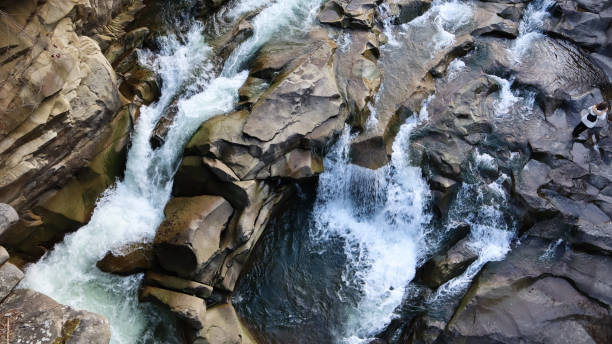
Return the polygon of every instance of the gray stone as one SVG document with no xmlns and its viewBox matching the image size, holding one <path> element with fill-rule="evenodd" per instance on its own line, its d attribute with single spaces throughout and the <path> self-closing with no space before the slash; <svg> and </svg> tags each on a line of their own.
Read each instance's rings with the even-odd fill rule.
<svg viewBox="0 0 612 344">
<path fill-rule="evenodd" d="M 24 277 L 23 272 L 14 265 L 8 262 L 3 264 L 0 268 L 0 300 L 1 300 L 8 296 L 15 287 Z"/>
<path fill-rule="evenodd" d="M 67 306 L 62 305 L 45 295 L 28 289 L 20 289 L 15 291 L 0 304 L 0 310 L 3 326 L 9 319 L 9 337 L 11 343 L 59 343 L 82 344 L 109 344 L 111 335 L 109 321 L 102 316 L 89 312 L 76 310 Z M 3 331 L 3 341 L 7 332 Z"/>
</svg>

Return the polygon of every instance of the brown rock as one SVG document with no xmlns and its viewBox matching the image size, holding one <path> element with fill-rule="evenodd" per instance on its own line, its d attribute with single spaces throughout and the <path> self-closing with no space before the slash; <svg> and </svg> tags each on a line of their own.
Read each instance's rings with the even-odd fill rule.
<svg viewBox="0 0 612 344">
<path fill-rule="evenodd" d="M 178 197 L 169 201 L 165 209 L 165 219 L 157 230 L 154 242 L 154 250 L 160 264 L 165 270 L 171 271 L 182 277 L 190 278 L 200 270 L 214 255 L 220 248 L 220 238 L 233 211 L 231 206 L 223 197 L 213 196 L 198 196 L 196 197 Z"/>
<path fill-rule="evenodd" d="M 174 315 L 183 320 L 193 328 L 196 330 L 202 329 L 206 323 L 205 321 L 206 311 L 206 305 L 203 299 L 182 293 L 149 286 L 145 286 L 140 293 L 140 300 L 146 302 L 155 302 L 169 309 Z"/>
<path fill-rule="evenodd" d="M 197 333 L 194 343 L 201 344 L 240 344 L 255 343 L 246 329 L 240 322 L 234 308 L 231 304 L 222 304 L 209 309 L 206 314 L 206 322 L 204 328 Z"/>
<path fill-rule="evenodd" d="M 473 262 L 478 258 L 478 253 L 469 247 L 469 242 L 468 238 L 464 238 L 457 243 L 445 253 L 440 255 L 435 256 L 420 267 L 418 272 L 419 278 L 425 285 L 431 288 L 436 289 L 443 284 L 453 278 L 459 275 Z"/>
<path fill-rule="evenodd" d="M 115 250 L 107 252 L 105 256 L 95 264 L 102 271 L 121 275 L 129 275 L 151 269 L 155 261 L 153 249 L 153 245 L 149 243 L 136 243 L 125 245 Z"/>
<path fill-rule="evenodd" d="M 156 286 L 196 296 L 202 298 L 207 298 L 211 296 L 213 289 L 211 286 L 193 281 L 187 280 L 174 276 L 166 275 L 152 271 L 148 271 L 145 275 L 144 282 L 149 285 Z"/>
<path fill-rule="evenodd" d="M 15 210 L 8 204 L 0 203 L 0 236 L 7 229 L 13 225 L 19 220 L 19 216 Z"/>
</svg>

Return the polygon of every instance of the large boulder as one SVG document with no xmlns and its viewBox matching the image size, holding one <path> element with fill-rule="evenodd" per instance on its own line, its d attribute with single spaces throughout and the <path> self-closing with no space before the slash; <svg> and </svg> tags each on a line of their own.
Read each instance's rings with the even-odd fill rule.
<svg viewBox="0 0 612 344">
<path fill-rule="evenodd" d="M 173 272 L 182 277 L 191 278 L 201 271 L 209 260 L 215 256 L 220 249 L 221 234 L 225 229 L 233 210 L 232 206 L 222 197 L 205 195 L 193 197 L 178 197 L 169 201 L 165 209 L 165 219 L 159 227 L 154 240 L 154 250 L 160 264 L 165 270 Z"/>
<path fill-rule="evenodd" d="M 320 23 L 356 29 L 364 29 L 373 28 L 377 2 L 376 0 L 353 0 L 349 1 L 339 0 L 332 0 L 325 3 L 318 16 Z"/>
<path fill-rule="evenodd" d="M 144 282 L 146 285 L 157 286 L 187 294 L 193 295 L 203 299 L 211 296 L 213 289 L 211 286 L 173 276 L 163 274 L 152 271 L 147 271 L 145 275 Z"/>
<path fill-rule="evenodd" d="M 0 300 L 1 300 L 8 296 L 18 283 L 23 279 L 24 275 L 22 271 L 14 265 L 8 262 L 3 264 L 0 268 Z"/>
<path fill-rule="evenodd" d="M 80 34 L 82 21 L 70 15 L 76 2 L 47 2 L 38 6 L 28 1 L 22 4 L 9 6 L 8 10 L 12 15 L 2 15 L 2 37 L 8 38 L 1 43 L 2 55 L 10 61 L 0 67 L 0 77 L 7 82 L 2 83 L 0 98 L 2 105 L 0 135 L 0 199 L 20 208 L 31 202 L 55 181 L 62 181 L 83 165 L 92 155 L 87 146 L 98 141 L 102 128 L 110 122 L 120 106 L 118 83 L 115 73 L 95 40 Z"/>
<path fill-rule="evenodd" d="M 154 302 L 166 308 L 180 319 L 184 321 L 192 328 L 196 330 L 202 329 L 206 323 L 205 319 L 206 315 L 206 305 L 203 299 L 179 292 L 172 291 L 165 289 L 149 286 L 145 286 L 140 292 L 140 300 L 146 302 Z"/>
<path fill-rule="evenodd" d="M 229 114 L 215 117 L 204 123 L 194 135 L 186 147 L 186 154 L 213 157 L 229 167 L 235 176 L 242 180 L 258 178 L 272 178 L 279 177 L 296 179 L 315 175 L 321 171 L 318 150 L 324 147 L 325 143 L 339 133 L 346 117 L 346 111 L 334 75 L 334 58 L 335 44 L 320 32 L 314 32 L 307 48 L 300 46 L 293 52 L 303 50 L 307 52 L 297 57 L 285 56 L 279 59 L 256 59 L 258 68 L 254 71 L 252 77 L 263 78 L 274 77 L 267 90 L 257 98 L 250 108 Z M 303 151 L 308 151 L 315 157 L 304 159 Z M 277 75 L 265 71 L 274 71 L 281 68 L 283 72 Z M 297 159 L 298 164 L 293 166 L 293 161 Z"/>
<path fill-rule="evenodd" d="M 0 203 L 0 236 L 7 229 L 16 223 L 20 219 L 17 213 L 9 204 Z"/>
<path fill-rule="evenodd" d="M 147 270 L 153 267 L 155 260 L 153 249 L 153 245 L 149 243 L 134 243 L 125 245 L 117 249 L 107 252 L 104 257 L 97 262 L 96 266 L 102 271 L 120 275 L 129 275 Z"/>
<path fill-rule="evenodd" d="M 87 344 L 109 344 L 111 335 L 108 320 L 99 315 L 84 311 L 78 311 L 66 306 L 59 304 L 47 296 L 28 289 L 19 289 L 7 297 L 0 305 L 0 313 L 3 319 L 3 325 L 8 324 L 8 328 L 4 326 L 3 339 L 9 338 L 11 343 L 64 343 Z"/>
<path fill-rule="evenodd" d="M 206 316 L 206 320 L 204 328 L 198 332 L 193 343 L 198 344 L 252 344 L 256 343 L 251 337 L 247 330 L 241 323 L 232 304 L 222 304 L 208 309 Z"/>
<path fill-rule="evenodd" d="M 429 288 L 436 289 L 444 283 L 461 274 L 473 262 L 478 258 L 478 253 L 470 246 L 470 242 L 468 238 L 464 238 L 454 245 L 446 252 L 435 256 L 430 259 L 418 270 L 416 278 Z"/>
<path fill-rule="evenodd" d="M 541 342 L 557 341 L 560 337 L 569 342 L 587 342 L 596 343 L 612 335 L 609 325 L 611 320 L 608 310 L 611 301 L 608 295 L 612 282 L 609 276 L 608 257 L 593 257 L 561 247 L 550 246 L 548 242 L 535 238 L 528 238 L 518 247 L 511 252 L 505 261 L 493 263 L 487 266 L 474 282 L 452 319 L 441 338 L 452 341 L 470 340 L 491 341 L 502 343 L 513 343 L 518 341 Z"/>
</svg>

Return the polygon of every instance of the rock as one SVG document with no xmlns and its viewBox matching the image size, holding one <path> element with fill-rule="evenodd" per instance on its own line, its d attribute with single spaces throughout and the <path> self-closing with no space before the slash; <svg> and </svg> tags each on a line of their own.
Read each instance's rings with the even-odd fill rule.
<svg viewBox="0 0 612 344">
<path fill-rule="evenodd" d="M 192 328 L 196 330 L 202 329 L 206 323 L 206 305 L 203 299 L 182 293 L 149 286 L 145 286 L 140 293 L 140 300 L 144 302 L 154 302 L 165 307 L 176 316 L 187 323 Z"/>
<path fill-rule="evenodd" d="M 347 27 L 355 29 L 365 29 L 372 28 L 374 22 L 374 18 L 376 5 L 376 1 L 372 0 L 359 0 L 345 1 L 333 0 L 326 3 L 320 12 L 318 18 L 321 23 L 326 24 L 343 27 Z"/>
<path fill-rule="evenodd" d="M 609 52 L 612 45 L 612 41 L 607 33 L 612 21 L 612 7 L 609 2 L 604 1 L 598 2 L 574 0 L 557 3 L 554 10 L 556 15 L 548 30 L 557 35 L 561 36 L 574 42 L 586 50 L 600 52 Z"/>
<path fill-rule="evenodd" d="M 372 137 L 359 137 L 352 141 L 350 147 L 349 156 L 352 163 L 361 166 L 372 169 L 376 169 L 386 165 L 389 161 L 389 157 L 386 150 L 384 139 L 380 136 L 374 136 Z"/>
<path fill-rule="evenodd" d="M 397 13 L 397 17 L 394 21 L 394 24 L 402 24 L 407 23 L 420 16 L 424 14 L 431 6 L 431 0 L 401 0 L 390 4 L 391 10 L 393 14 Z M 393 8 L 397 5 L 397 9 Z"/>
<path fill-rule="evenodd" d="M 204 156 L 203 162 L 216 177 L 223 182 L 232 182 L 240 180 L 231 169 L 226 165 L 220 161 L 215 159 L 211 159 Z"/>
<path fill-rule="evenodd" d="M 114 42 L 105 50 L 105 56 L 110 63 L 116 68 L 118 63 L 127 56 L 126 55 L 134 53 L 134 50 L 142 45 L 144 41 L 150 33 L 149 29 L 145 27 L 140 27 L 130 31 L 121 37 L 121 39 Z M 126 70 L 116 70 L 120 73 L 128 72 Z"/>
<path fill-rule="evenodd" d="M 443 284 L 453 278 L 459 275 L 473 262 L 478 258 L 478 252 L 475 252 L 469 245 L 469 238 L 464 238 L 449 249 L 446 253 L 435 256 L 429 260 L 420 268 L 418 273 L 419 279 L 424 284 L 432 289 L 436 289 Z"/>
<path fill-rule="evenodd" d="M 23 272 L 14 265 L 10 263 L 4 263 L 0 268 L 0 300 L 2 300 L 9 295 L 15 286 L 22 280 L 24 276 Z"/>
<path fill-rule="evenodd" d="M 233 29 L 228 31 L 226 34 L 219 38 L 215 44 L 218 48 L 218 53 L 222 60 L 226 60 L 230 55 L 241 43 L 245 41 L 253 35 L 253 27 L 250 21 L 256 13 L 251 12 L 244 15 L 235 25 Z"/>
<path fill-rule="evenodd" d="M 517 78 L 523 85 L 530 85 L 538 89 L 546 96 L 564 99 L 583 94 L 589 91 L 594 86 L 606 84 L 607 80 L 605 73 L 591 61 L 585 53 L 570 42 L 560 39 L 555 39 L 545 36 L 541 39 L 534 40 L 529 49 L 521 59 L 520 65 L 516 67 Z M 549 68 L 552 64 L 556 68 Z"/>
<path fill-rule="evenodd" d="M 242 209 L 248 205 L 248 197 L 245 190 L 241 186 L 235 182 L 222 182 L 217 175 L 220 175 L 222 179 L 232 179 L 235 174 L 231 170 L 227 170 L 220 164 L 226 165 L 217 160 L 209 161 L 212 165 L 208 165 L 201 156 L 184 156 L 175 176 L 175 181 L 173 185 L 173 195 L 181 197 L 188 196 L 193 196 L 205 194 L 221 196 L 227 200 L 236 209 Z"/>
<path fill-rule="evenodd" d="M 87 166 L 77 170 L 74 177 L 61 181 L 65 185 L 61 188 L 49 190 L 39 197 L 35 205 L 22 213 L 22 220 L 10 229 L 0 235 L 0 241 L 10 247 L 14 248 L 35 258 L 40 256 L 57 241 L 62 239 L 65 233 L 75 230 L 88 222 L 100 194 L 109 186 L 123 173 L 127 150 L 127 145 L 132 125 L 128 108 L 118 113 L 108 125 L 97 133 L 99 141 L 85 148 L 92 157 Z"/>
<path fill-rule="evenodd" d="M 231 253 L 227 254 L 218 272 L 219 276 L 218 281 L 215 286 L 232 292 L 243 268 L 247 263 L 251 252 L 267 225 L 277 206 L 288 193 L 286 188 L 275 189 L 270 190 L 270 187 L 263 182 L 258 182 L 250 181 L 245 183 L 251 184 L 248 186 L 250 201 L 250 205 L 246 207 L 234 223 L 230 226 L 228 236 L 231 240 L 228 244 L 228 248 L 232 249 Z"/>
<path fill-rule="evenodd" d="M 350 34 L 350 41 L 345 49 L 337 49 L 335 53 L 335 60 L 337 61 L 336 76 L 337 83 L 343 96 L 347 103 L 350 114 L 350 123 L 352 127 L 358 130 L 364 130 L 371 111 L 368 103 L 373 102 L 375 96 L 381 84 L 382 75 L 377 65 L 377 60 L 380 54 L 379 49 L 379 43 L 377 37 L 374 33 L 365 31 L 357 31 Z"/>
<path fill-rule="evenodd" d="M 308 150 L 294 149 L 286 154 L 271 165 L 269 172 L 265 171 L 260 172 L 257 177 L 264 179 L 270 176 L 281 176 L 296 179 L 301 179 L 313 177 L 323 172 L 323 161 L 319 156 Z"/>
<path fill-rule="evenodd" d="M 432 71 L 444 68 L 455 57 L 464 55 L 474 47 L 474 40 L 470 35 L 459 33 L 452 45 L 437 50 L 427 45 L 429 41 L 426 37 L 434 33 L 425 28 L 421 30 L 408 30 L 407 35 L 399 46 L 382 55 L 377 64 L 379 68 L 385 71 L 384 84 L 376 96 L 378 100 L 372 107 L 376 115 L 376 125 L 362 132 L 353 142 L 357 145 L 365 141 L 378 146 L 371 146 L 378 151 L 384 150 L 390 155 L 394 138 L 405 119 L 414 113 L 419 113 L 424 102 L 433 91 L 434 81 Z M 379 167 L 386 163 L 387 159 L 379 158 L 377 166 L 367 162 L 368 167 Z M 399 59 L 405 62 L 398 65 Z M 385 156 L 380 153 L 376 153 L 377 156 Z M 451 174 L 456 175 L 456 169 Z M 385 145 L 380 145 L 381 141 Z"/>
<path fill-rule="evenodd" d="M 163 288 L 172 290 L 187 294 L 193 295 L 203 299 L 211 296 L 213 289 L 212 287 L 198 282 L 186 280 L 184 279 L 151 271 L 148 271 L 145 275 L 144 282 L 149 285 L 162 287 Z"/>
<path fill-rule="evenodd" d="M 68 15 L 75 2 L 63 4 L 53 0 L 54 6 L 47 3 L 22 9 L 9 18 L 9 25 L 2 25 L 2 37 L 12 37 L 2 43 L 3 59 L 10 58 L 0 69 L 0 77 L 8 82 L 3 84 L 0 96 L 4 109 L 0 114 L 2 125 L 0 129 L 0 183 L 0 201 L 9 202 L 19 209 L 31 203 L 57 181 L 63 182 L 95 154 L 87 147 L 98 142 L 103 128 L 112 120 L 120 105 L 117 80 L 115 73 L 96 42 L 87 36 L 79 35 L 78 14 L 73 18 Z M 15 28 L 27 27 L 27 34 Z"/>
<path fill-rule="evenodd" d="M 334 46 L 331 41 L 321 41 L 304 63 L 297 67 L 286 77 L 267 91 L 267 96 L 256 103 L 253 107 L 244 124 L 243 132 L 247 135 L 261 141 L 266 142 L 276 139 L 280 132 L 305 135 L 331 117 L 338 115 L 338 109 L 341 103 L 340 95 L 334 82 L 331 66 Z"/>
<path fill-rule="evenodd" d="M 291 68 L 296 62 L 300 63 L 308 52 L 310 50 L 308 45 L 297 42 L 271 41 L 263 46 L 253 61 L 253 65 L 249 72 L 251 77 L 256 78 L 270 82 L 282 73 L 286 69 Z"/>
<path fill-rule="evenodd" d="M 151 269 L 155 260 L 153 249 L 153 245 L 149 243 L 136 243 L 132 244 L 129 244 L 112 251 L 108 251 L 104 257 L 95 264 L 102 271 L 120 275 L 129 275 Z"/>
<path fill-rule="evenodd" d="M 154 240 L 154 250 L 160 264 L 165 270 L 173 272 L 184 278 L 191 278 L 201 270 L 205 265 L 220 249 L 221 234 L 225 229 L 233 210 L 229 202 L 219 196 L 197 196 L 195 197 L 178 197 L 169 201 L 165 209 L 165 219 L 159 227 Z"/>
<path fill-rule="evenodd" d="M 577 224 L 574 232 L 571 238 L 571 244 L 579 247 L 583 247 L 588 250 L 593 250 L 596 252 L 601 252 L 607 254 L 612 253 L 612 224 L 608 223 L 599 224 L 597 225 L 581 219 Z"/>
<path fill-rule="evenodd" d="M 546 341 L 558 339 L 560 335 L 569 341 L 589 341 L 598 342 L 598 338 L 606 338 L 610 336 L 610 329 L 606 324 L 611 320 L 605 304 L 609 305 L 609 298 L 603 296 L 612 281 L 605 275 L 607 270 L 599 270 L 608 258 L 603 260 L 590 258 L 587 255 L 566 250 L 561 257 L 553 257 L 551 262 L 539 259 L 546 251 L 547 243 L 536 239 L 527 239 L 510 253 L 505 261 L 488 264 L 475 281 L 439 340 L 460 340 L 464 339 L 503 342 L 528 341 L 539 340 Z M 594 287 L 582 282 L 587 275 L 598 281 Z"/>
<path fill-rule="evenodd" d="M 549 166 L 536 160 L 530 160 L 524 167 L 519 176 L 517 184 L 517 190 L 528 205 L 535 209 L 546 209 L 550 208 L 547 201 L 541 198 L 538 193 L 539 188 L 551 180 L 549 176 L 551 169 Z"/>
<path fill-rule="evenodd" d="M 208 309 L 206 316 L 206 320 L 204 328 L 197 333 L 194 344 L 243 344 L 256 343 L 251 337 L 245 327 L 241 324 L 233 306 L 230 304 L 222 304 Z"/>
<path fill-rule="evenodd" d="M 265 178 L 296 178 L 309 177 L 321 171 L 318 162 L 322 160 L 317 152 L 342 129 L 347 114 L 334 75 L 334 55 L 335 44 L 319 32 L 314 32 L 307 48 L 307 53 L 297 57 L 285 56 L 277 62 L 263 64 L 250 74 L 259 77 L 270 77 L 270 75 L 260 75 L 266 70 L 288 69 L 276 77 L 270 86 L 251 108 L 212 118 L 204 123 L 192 137 L 185 150 L 185 155 L 215 158 L 230 168 L 239 179 L 247 180 L 265 176 Z M 295 168 L 287 168 L 286 161 L 292 162 L 297 158 L 301 164 Z M 269 167 L 274 164 L 278 165 L 273 170 Z"/>
<path fill-rule="evenodd" d="M 9 254 L 7 250 L 2 246 L 0 246 L 0 265 L 4 264 L 9 258 Z"/>
<path fill-rule="evenodd" d="M 344 18 L 344 10 L 338 2 L 334 1 L 329 1 L 324 4 L 318 15 L 318 19 L 320 23 L 336 26 L 342 27 Z"/>
<path fill-rule="evenodd" d="M 19 216 L 15 210 L 9 204 L 0 203 L 0 236 L 7 229 L 13 225 L 19 220 Z"/>
<path fill-rule="evenodd" d="M 5 325 L 7 317 L 10 321 L 9 324 L 10 328 L 9 337 L 12 343 L 64 343 L 87 344 L 109 344 L 111 335 L 109 322 L 104 317 L 85 311 L 78 311 L 66 306 L 59 304 L 50 298 L 40 293 L 27 289 L 19 289 L 7 297 L 0 305 L 0 314 Z M 3 340 L 7 333 L 3 332 Z"/>
</svg>

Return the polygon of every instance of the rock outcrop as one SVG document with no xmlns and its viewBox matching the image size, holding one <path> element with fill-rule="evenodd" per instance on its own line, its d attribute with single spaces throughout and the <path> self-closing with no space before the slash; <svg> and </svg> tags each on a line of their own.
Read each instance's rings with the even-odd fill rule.
<svg viewBox="0 0 612 344">
<path fill-rule="evenodd" d="M 137 66 L 136 48 L 140 47 L 150 31 L 145 27 L 129 28 L 137 13 L 144 6 L 142 1 L 110 0 L 97 2 L 51 1 L 42 3 L 35 1 L 14 2 L 6 1 L 0 3 L 2 27 L 0 44 L 2 57 L 0 96 L 3 105 L 0 110 L 0 201 L 11 204 L 23 216 L 18 224 L 2 234 L 0 241 L 31 259 L 39 257 L 65 233 L 76 229 L 88 221 L 98 196 L 122 174 L 129 135 L 139 104 L 153 101 L 158 92 L 154 75 Z"/>
<path fill-rule="evenodd" d="M 15 289 L 25 274 L 15 265 L 9 261 L 9 253 L 4 247 L 0 245 L 0 317 L 0 334 L 3 340 L 13 343 L 94 343 L 107 344 L 110 340 L 110 326 L 107 319 L 99 315 L 88 312 L 75 310 L 67 306 L 62 305 L 45 295 L 28 289 Z M 0 203 L 0 229 L 19 220 L 16 211 L 9 205 Z"/>
<path fill-rule="evenodd" d="M 552 6 L 550 19 L 544 18 L 544 35 L 537 35 L 526 50 L 518 52 L 511 31 L 504 29 L 505 34 L 487 32 L 480 29 L 472 31 L 475 51 L 461 58 L 458 69 L 441 68 L 442 74 L 434 74 L 435 94 L 425 106 L 429 119 L 413 133 L 412 147 L 416 161 L 424 168 L 424 175 L 436 193 L 434 199 L 438 217 L 447 218 L 449 206 L 459 203 L 457 185 L 470 185 L 475 178 L 483 181 L 480 193 L 502 192 L 506 200 L 505 209 L 516 218 L 517 241 L 505 259 L 485 265 L 459 300 L 435 310 L 431 309 L 406 321 L 401 337 L 404 341 L 421 343 L 470 341 L 507 343 L 556 341 L 561 337 L 569 341 L 600 343 L 609 338 L 610 306 L 606 293 L 611 282 L 606 269 L 608 257 L 607 241 L 612 231 L 610 199 L 607 195 L 612 169 L 608 144 L 610 132 L 607 126 L 599 132 L 595 142 L 590 133 L 573 140 L 571 133 L 580 120 L 580 111 L 609 97 L 609 73 L 597 58 L 596 54 L 611 55 L 604 51 L 610 40 L 604 28 L 610 4 L 571 1 Z M 464 272 L 478 254 L 461 242 L 434 257 L 421 267 L 417 279 L 435 293 L 439 286 Z M 490 4 L 500 16 L 510 14 L 509 7 L 522 12 L 522 7 Z M 490 166 L 477 167 L 474 158 L 484 153 L 492 160 Z M 592 32 L 587 37 L 582 29 L 588 26 Z M 603 16 L 594 15 L 594 7 L 602 11 Z M 496 185 L 500 187 L 497 191 L 488 189 Z"/>
<path fill-rule="evenodd" d="M 83 311 L 77 311 L 69 307 L 61 305 L 44 295 L 27 289 L 19 289 L 6 298 L 0 305 L 0 313 L 3 317 L 3 322 L 0 332 L 4 338 L 9 338 L 12 342 L 35 343 L 88 343 L 105 344 L 110 342 L 110 326 L 106 319 L 98 315 Z"/>
<path fill-rule="evenodd" d="M 145 289 L 158 286 L 205 299 L 208 306 L 202 326 L 191 323 L 193 341 L 205 343 L 247 343 L 251 341 L 240 323 L 229 301 L 231 293 L 258 240 L 283 199 L 293 192 L 293 183 L 313 178 L 323 171 L 323 156 L 328 145 L 341 132 L 348 117 L 362 120 L 368 101 L 372 99 L 380 83 L 380 76 L 376 63 L 378 55 L 379 36 L 362 30 L 350 51 L 340 51 L 328 36 L 341 34 L 334 26 L 315 27 L 306 36 L 297 42 L 272 41 L 264 45 L 253 59 L 248 79 L 240 91 L 240 110 L 214 117 L 204 123 L 186 145 L 183 158 L 175 177 L 173 196 L 166 208 L 166 218 L 157 231 L 154 248 L 159 266 L 168 275 L 157 275 L 156 279 L 149 278 L 155 272 L 149 271 L 144 281 Z M 189 286 L 213 286 L 208 296 L 195 293 Z M 373 14 L 374 6 L 365 4 L 363 8 Z M 220 45 L 222 51 L 228 45 Z"/>
</svg>

